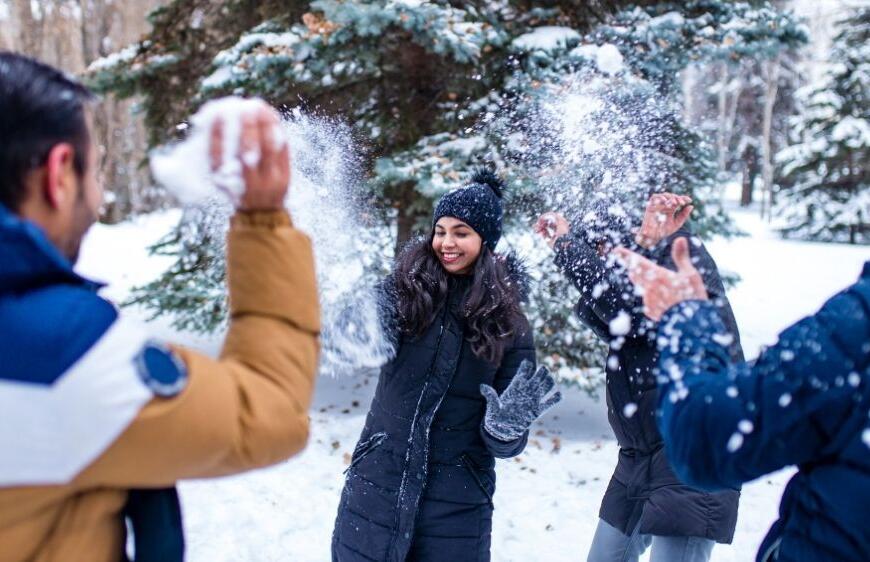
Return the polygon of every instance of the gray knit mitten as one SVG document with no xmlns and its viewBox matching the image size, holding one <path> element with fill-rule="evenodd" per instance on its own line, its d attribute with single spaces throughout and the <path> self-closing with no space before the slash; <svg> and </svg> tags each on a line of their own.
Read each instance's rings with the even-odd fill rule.
<svg viewBox="0 0 870 562">
<path fill-rule="evenodd" d="M 484 423 L 485 430 L 495 438 L 505 442 L 512 441 L 522 436 L 536 419 L 562 399 L 559 390 L 545 400 L 545 396 L 555 387 L 555 382 L 546 367 L 542 366 L 537 371 L 533 371 L 533 364 L 528 361 L 523 361 L 509 385 L 500 396 L 492 387 L 485 384 L 480 384 L 480 390 L 487 402 Z"/>
</svg>

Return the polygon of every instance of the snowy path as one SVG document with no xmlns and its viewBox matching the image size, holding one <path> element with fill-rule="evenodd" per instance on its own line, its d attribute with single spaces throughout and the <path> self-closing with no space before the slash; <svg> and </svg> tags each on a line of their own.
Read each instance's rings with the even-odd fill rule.
<svg viewBox="0 0 870 562">
<path fill-rule="evenodd" d="M 328 561 L 331 531 L 346 462 L 358 436 L 375 380 L 364 379 L 319 380 L 312 417 L 312 440 L 304 454 L 277 467 L 219 481 L 185 483 L 181 486 L 190 562 Z M 617 449 L 606 421 L 603 404 L 569 391 L 565 401 L 552 411 L 535 430 L 528 450 L 517 459 L 500 462 L 493 539 L 494 561 L 583 561 L 597 520 L 598 506 L 614 464 Z M 739 273 L 744 279 L 730 294 L 748 355 L 755 356 L 760 345 L 773 342 L 777 332 L 800 317 L 817 309 L 829 295 L 855 280 L 870 249 L 779 241 L 751 212 L 734 211 L 739 225 L 750 237 L 711 243 L 710 250 L 722 269 Z M 114 282 L 104 293 L 113 300 L 123 298 L 130 286 L 152 279 L 167 261 L 148 257 L 144 248 L 159 237 L 177 218 L 177 213 L 166 213 L 113 227 L 97 226 L 86 241 L 79 268 L 85 274 Z M 788 470 L 749 484 L 744 490 L 734 545 L 715 547 L 714 562 L 749 562 L 775 514 Z M 220 342 L 183 335 L 174 338 L 214 354 Z M 173 335 L 163 320 L 151 323 L 160 335 Z"/>
</svg>

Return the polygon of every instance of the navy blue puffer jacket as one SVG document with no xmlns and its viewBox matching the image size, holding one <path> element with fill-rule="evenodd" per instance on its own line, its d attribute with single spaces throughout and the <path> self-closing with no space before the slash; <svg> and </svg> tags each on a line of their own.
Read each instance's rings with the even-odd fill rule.
<svg viewBox="0 0 870 562">
<path fill-rule="evenodd" d="M 452 277 L 446 303 L 440 307 L 427 331 L 419 338 L 400 336 L 395 358 L 382 368 L 376 392 L 347 474 L 333 534 L 332 557 L 335 562 L 360 561 L 448 560 L 489 561 L 491 524 L 495 486 L 495 458 L 513 457 L 524 450 L 528 434 L 512 442 L 501 442 L 486 433 L 482 426 L 486 403 L 479 391 L 480 384 L 492 385 L 500 394 L 509 384 L 522 360 L 535 361 L 533 338 L 526 320 L 497 366 L 474 355 L 466 338 L 466 325 L 459 308 L 469 283 L 464 277 Z M 385 308 L 388 316 L 395 305 L 388 302 Z"/>
<path fill-rule="evenodd" d="M 764 351 L 754 364 L 729 361 L 724 327 L 714 307 L 707 302 L 689 301 L 669 309 L 660 325 L 660 427 L 672 465 L 685 481 L 710 489 L 736 486 L 788 465 L 797 465 L 798 471 L 786 488 L 781 503 L 779 520 L 773 525 L 758 554 L 759 561 L 870 561 L 870 325 L 870 266 L 867 262 L 859 282 L 830 299 L 817 313 L 784 330 L 777 344 Z"/>
</svg>

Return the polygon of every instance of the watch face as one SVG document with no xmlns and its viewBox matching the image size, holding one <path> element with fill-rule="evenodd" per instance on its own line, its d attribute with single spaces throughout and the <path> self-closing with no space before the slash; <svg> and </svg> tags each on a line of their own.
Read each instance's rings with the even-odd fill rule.
<svg viewBox="0 0 870 562">
<path fill-rule="evenodd" d="M 142 381 L 155 395 L 163 397 L 172 397 L 180 393 L 187 384 L 187 369 L 183 362 L 166 346 L 157 342 L 149 342 L 142 349 L 136 358 L 137 371 Z"/>
</svg>

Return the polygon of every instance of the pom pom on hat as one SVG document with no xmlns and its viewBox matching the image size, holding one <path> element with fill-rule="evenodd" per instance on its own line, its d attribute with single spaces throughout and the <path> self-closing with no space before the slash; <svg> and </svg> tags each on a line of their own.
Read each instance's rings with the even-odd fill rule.
<svg viewBox="0 0 870 562">
<path fill-rule="evenodd" d="M 494 250 L 501 236 L 503 211 L 501 199 L 505 184 L 490 167 L 482 167 L 474 171 L 471 177 L 471 182 L 465 186 L 447 193 L 438 201 L 433 218 L 433 226 L 441 218 L 445 216 L 455 217 L 469 225 L 483 240 L 490 250 Z"/>
</svg>

